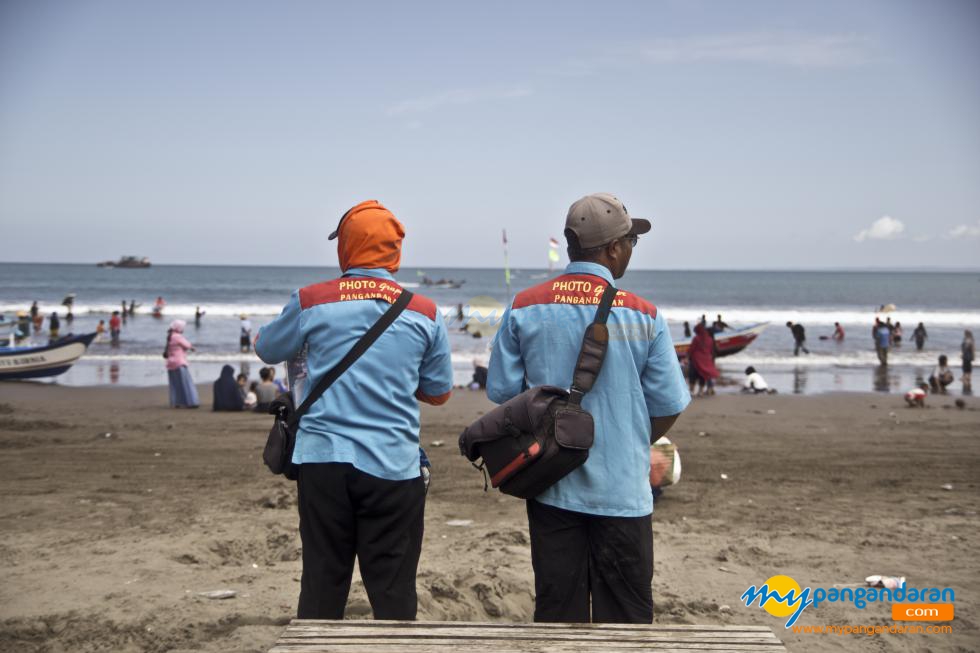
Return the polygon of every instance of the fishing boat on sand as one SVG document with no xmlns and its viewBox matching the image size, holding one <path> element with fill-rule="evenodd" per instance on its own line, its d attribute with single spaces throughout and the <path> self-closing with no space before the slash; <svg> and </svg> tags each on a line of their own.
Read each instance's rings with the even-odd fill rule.
<svg viewBox="0 0 980 653">
<path fill-rule="evenodd" d="M 88 334 L 67 336 L 47 345 L 39 346 L 14 346 L 12 336 L 7 340 L 0 339 L 0 380 L 28 379 L 61 375 L 68 370 L 84 353 L 96 336 L 95 332 Z"/>
<path fill-rule="evenodd" d="M 717 352 L 715 357 L 723 357 L 735 354 L 743 350 L 757 338 L 768 325 L 768 322 L 763 322 L 742 329 L 716 334 L 715 339 Z M 691 339 L 675 342 L 675 350 L 679 358 L 685 358 L 691 341 Z"/>
</svg>

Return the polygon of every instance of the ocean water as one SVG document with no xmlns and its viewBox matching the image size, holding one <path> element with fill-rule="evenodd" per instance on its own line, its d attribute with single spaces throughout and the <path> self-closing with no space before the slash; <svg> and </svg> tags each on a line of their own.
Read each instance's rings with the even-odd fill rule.
<svg viewBox="0 0 980 653">
<path fill-rule="evenodd" d="M 958 370 L 963 330 L 980 328 L 980 272 L 632 271 L 617 284 L 650 299 L 667 318 L 675 341 L 683 339 L 683 323 L 706 314 L 711 321 L 719 312 L 734 329 L 765 321 L 770 325 L 750 347 L 735 356 L 718 359 L 723 375 L 721 390 L 736 388 L 747 365 L 753 365 L 781 392 L 871 391 L 902 392 L 930 373 L 939 354 L 949 355 L 951 366 Z M 62 322 L 62 334 L 90 332 L 125 300 L 143 305 L 124 324 L 120 347 L 96 342 L 71 370 L 51 382 L 69 385 L 113 384 L 158 385 L 167 383 L 161 354 L 169 321 L 177 317 L 188 321 L 187 335 L 197 348 L 189 363 L 196 382 L 213 381 L 223 364 L 250 367 L 253 377 L 262 364 L 255 356 L 238 352 L 239 314 L 247 313 L 255 329 L 276 316 L 294 289 L 340 275 L 336 268 L 233 266 L 157 266 L 147 269 L 111 269 L 90 265 L 0 264 L 0 311 L 10 320 L 17 310 L 26 310 L 35 299 L 46 316 L 56 310 L 64 318 L 63 296 L 75 293 L 74 320 L 70 326 Z M 457 384 L 468 382 L 475 358 L 487 358 L 489 337 L 475 338 L 459 329 L 455 317 L 460 304 L 466 313 L 509 299 L 501 269 L 406 269 L 396 275 L 401 283 L 436 300 L 449 324 Z M 902 324 L 906 341 L 891 353 L 888 369 L 879 368 L 870 333 L 878 306 L 896 304 L 889 318 Z M 793 356 L 793 339 L 785 325 L 788 319 L 806 326 L 811 355 Z M 513 270 L 512 293 L 548 278 L 546 270 Z M 924 322 L 930 336 L 922 353 L 910 341 L 916 323 Z M 423 276 L 464 282 L 460 288 L 418 287 Z M 150 316 L 150 308 L 158 294 L 168 302 L 162 320 Z M 818 339 L 831 334 L 835 320 L 848 332 L 843 343 Z M 207 312 L 198 327 L 193 324 L 196 306 Z"/>
</svg>

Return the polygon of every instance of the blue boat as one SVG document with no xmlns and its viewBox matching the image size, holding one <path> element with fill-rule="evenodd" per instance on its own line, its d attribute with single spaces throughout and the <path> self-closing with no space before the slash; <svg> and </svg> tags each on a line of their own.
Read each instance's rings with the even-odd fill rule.
<svg viewBox="0 0 980 653">
<path fill-rule="evenodd" d="M 65 372 L 82 356 L 97 334 L 94 333 L 79 335 L 70 335 L 43 346 L 0 346 L 0 380 L 27 379 L 56 376 Z"/>
</svg>

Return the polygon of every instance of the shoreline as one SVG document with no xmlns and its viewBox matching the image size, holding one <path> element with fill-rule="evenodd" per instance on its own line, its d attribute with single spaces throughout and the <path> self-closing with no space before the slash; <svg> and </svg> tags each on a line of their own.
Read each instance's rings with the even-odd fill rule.
<svg viewBox="0 0 980 653">
<path fill-rule="evenodd" d="M 692 403 L 670 434 L 684 460 L 682 481 L 659 498 L 654 515 L 655 564 L 654 589 L 656 623 L 751 624 L 770 626 L 791 650 L 970 650 L 980 634 L 969 613 L 980 599 L 980 542 L 976 537 L 980 504 L 980 398 L 966 398 L 966 409 L 955 409 L 952 397 L 928 397 L 926 409 L 910 409 L 895 395 L 837 393 L 811 396 L 721 395 Z M 7 499 L 0 511 L 0 648 L 7 650 L 267 651 L 294 612 L 301 568 L 294 485 L 265 471 L 260 456 L 270 422 L 267 414 L 211 412 L 210 385 L 200 385 L 201 410 L 169 410 L 166 388 L 112 388 L 0 383 L 0 488 Z M 523 501 L 484 490 L 482 477 L 459 454 L 455 442 L 461 429 L 492 405 L 481 392 L 457 392 L 446 406 L 422 408 L 422 442 L 433 464 L 418 582 L 420 619 L 528 622 L 533 611 L 533 586 Z M 780 572 L 809 587 L 861 582 L 868 574 L 905 575 L 912 587 L 953 587 L 958 605 L 951 635 L 825 637 L 787 632 L 781 620 L 738 602 L 746 588 Z M 826 604 L 803 613 L 800 624 L 892 624 L 885 605 Z M 346 612 L 351 619 L 371 616 L 357 572 Z M 208 600 L 199 592 L 234 589 L 234 599 Z"/>
<path fill-rule="evenodd" d="M 719 394 L 738 394 L 744 378 L 743 369 L 749 365 L 757 366 L 770 385 L 783 395 L 821 396 L 830 393 L 860 394 L 869 392 L 882 395 L 900 396 L 930 375 L 933 365 L 893 364 L 885 368 L 878 366 L 836 366 L 804 361 L 796 365 L 771 363 L 765 367 L 751 356 L 718 359 L 717 364 L 723 375 L 718 385 Z M 96 387 L 108 389 L 163 388 L 167 386 L 166 373 L 158 356 L 143 358 L 82 357 L 66 374 L 46 380 L 28 381 L 36 385 L 67 387 Z M 247 365 L 251 377 L 255 377 L 264 363 L 253 354 L 230 354 L 210 359 L 192 354 L 188 364 L 194 383 L 209 387 L 225 364 L 231 365 L 238 374 L 243 363 Z M 472 354 L 466 352 L 454 356 L 454 386 L 462 389 L 472 377 Z M 949 388 L 948 396 L 969 397 L 972 393 L 964 393 L 960 380 L 961 372 L 958 366 L 953 366 L 955 380 Z M 285 379 L 285 370 L 280 364 L 276 375 Z"/>
</svg>

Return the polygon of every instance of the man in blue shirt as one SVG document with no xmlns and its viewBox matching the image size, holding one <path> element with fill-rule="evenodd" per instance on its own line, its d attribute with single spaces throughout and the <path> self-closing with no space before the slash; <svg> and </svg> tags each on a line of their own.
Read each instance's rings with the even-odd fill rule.
<svg viewBox="0 0 980 653">
<path fill-rule="evenodd" d="M 375 619 L 414 620 L 417 611 L 416 576 L 422 541 L 425 488 L 420 473 L 419 400 L 438 406 L 448 400 L 452 386 L 452 364 L 446 328 L 435 302 L 416 294 L 403 312 L 377 340 L 312 406 L 300 421 L 292 462 L 298 465 L 298 499 L 303 550 L 303 568 L 298 618 L 343 619 L 356 555 Z M 298 406 L 325 373 L 339 362 L 403 291 L 391 275 L 398 270 L 404 227 L 386 208 L 371 199 L 348 210 L 330 239 L 337 239 L 342 277 L 295 291 L 279 317 L 260 329 L 255 344 L 256 354 L 265 362 L 274 364 L 305 355 L 308 378 L 295 402 Z"/>
<path fill-rule="evenodd" d="M 876 317 L 876 323 L 873 331 L 877 356 L 882 366 L 887 365 L 888 353 L 891 342 L 892 330 L 889 323 L 882 323 Z"/>
<path fill-rule="evenodd" d="M 608 317 L 609 344 L 601 372 L 581 405 L 595 417 L 595 439 L 587 461 L 527 504 L 533 570 L 535 574 L 535 622 L 652 623 L 652 587 L 653 559 L 652 520 L 653 500 L 649 480 L 651 443 L 666 433 L 691 399 L 665 321 L 654 305 L 633 293 L 619 290 Z M 610 194 L 585 196 L 569 209 L 565 232 L 571 262 L 561 276 L 519 293 L 505 312 L 492 349 L 487 388 L 488 398 L 501 404 L 529 387 L 544 385 L 569 387 L 585 330 L 592 320 L 605 287 L 624 274 L 639 236 L 651 229 L 648 220 L 631 219 L 621 202 Z"/>
</svg>

